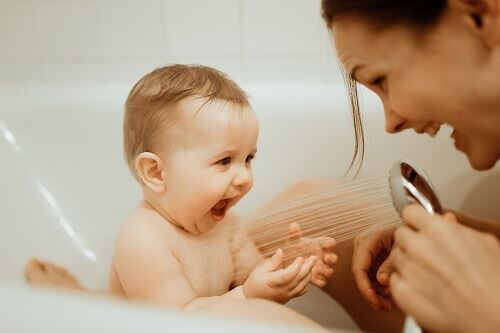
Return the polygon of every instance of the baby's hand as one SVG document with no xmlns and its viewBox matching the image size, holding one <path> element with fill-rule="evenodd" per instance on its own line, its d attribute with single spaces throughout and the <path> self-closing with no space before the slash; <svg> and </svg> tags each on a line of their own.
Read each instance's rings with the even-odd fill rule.
<svg viewBox="0 0 500 333">
<path fill-rule="evenodd" d="M 301 296 L 307 292 L 309 283 L 312 275 L 312 269 L 317 259 L 314 255 L 305 260 L 301 257 L 296 259 L 293 263 L 286 268 L 280 269 L 284 255 L 282 250 L 278 249 L 274 255 L 252 271 L 249 277 L 243 285 L 243 292 L 247 298 L 262 298 L 272 300 L 284 304 L 293 298 Z"/>
<path fill-rule="evenodd" d="M 313 255 L 318 258 L 313 268 L 311 282 L 318 287 L 322 288 L 326 285 L 327 281 L 333 274 L 333 266 L 337 263 L 338 259 L 337 255 L 333 252 L 335 245 L 335 240 L 330 237 L 319 237 L 313 238 L 305 237 L 301 237 L 301 231 L 299 225 L 296 223 L 291 223 L 289 229 L 289 237 L 284 248 L 286 258 L 290 261 L 299 256 L 303 256 L 305 257 Z"/>
</svg>

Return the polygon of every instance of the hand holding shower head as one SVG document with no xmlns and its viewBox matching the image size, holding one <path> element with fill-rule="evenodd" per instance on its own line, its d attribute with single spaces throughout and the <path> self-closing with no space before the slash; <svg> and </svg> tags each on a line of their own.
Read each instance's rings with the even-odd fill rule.
<svg viewBox="0 0 500 333">
<path fill-rule="evenodd" d="M 429 178 L 424 171 L 414 164 L 410 165 L 408 161 L 401 161 L 393 165 L 390 172 L 389 179 L 389 184 L 395 207 L 400 215 L 404 206 L 412 202 L 417 202 L 425 208 L 429 214 L 442 214 L 443 210 L 439 200 Z M 403 333 L 421 333 L 422 329 L 418 325 L 412 317 L 407 317 L 404 324 Z"/>
</svg>

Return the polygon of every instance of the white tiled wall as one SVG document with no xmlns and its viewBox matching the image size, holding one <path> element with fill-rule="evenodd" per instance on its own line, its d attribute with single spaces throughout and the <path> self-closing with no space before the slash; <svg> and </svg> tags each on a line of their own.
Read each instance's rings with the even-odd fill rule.
<svg viewBox="0 0 500 333">
<path fill-rule="evenodd" d="M 0 83 L 111 83 L 116 82 L 128 84 L 155 67 L 172 62 L 207 64 L 223 70 L 240 82 L 331 82 L 340 78 L 326 29 L 320 16 L 320 0 L 95 0 L 0 0 Z"/>
</svg>

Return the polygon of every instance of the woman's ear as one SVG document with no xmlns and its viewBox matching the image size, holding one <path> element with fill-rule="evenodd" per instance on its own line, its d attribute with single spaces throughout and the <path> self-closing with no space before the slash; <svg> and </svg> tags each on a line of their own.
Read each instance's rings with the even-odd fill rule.
<svg viewBox="0 0 500 333">
<path fill-rule="evenodd" d="M 144 152 L 136 157 L 135 162 L 135 169 L 139 177 L 145 186 L 151 190 L 156 193 L 162 193 L 165 189 L 165 179 L 164 165 L 162 160 L 155 154 L 148 152 Z"/>
<path fill-rule="evenodd" d="M 473 33 L 477 34 L 488 47 L 492 47 L 500 41 L 500 33 L 499 29 L 500 21 L 500 0 L 448 0 L 448 6 L 462 17 L 464 17 L 466 23 Z"/>
</svg>

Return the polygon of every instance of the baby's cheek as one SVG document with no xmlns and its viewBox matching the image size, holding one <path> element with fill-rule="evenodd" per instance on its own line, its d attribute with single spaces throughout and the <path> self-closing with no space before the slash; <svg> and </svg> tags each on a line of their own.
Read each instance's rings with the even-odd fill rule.
<svg viewBox="0 0 500 333">
<path fill-rule="evenodd" d="M 245 190 L 245 194 L 247 193 L 253 188 L 254 182 L 253 175 L 251 179 L 251 180 L 248 184 L 247 188 Z"/>
</svg>

